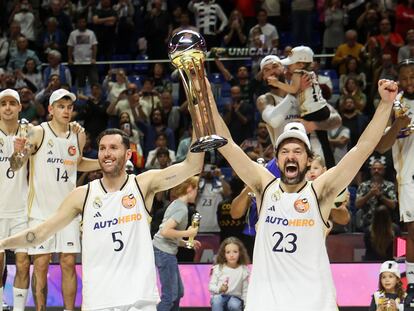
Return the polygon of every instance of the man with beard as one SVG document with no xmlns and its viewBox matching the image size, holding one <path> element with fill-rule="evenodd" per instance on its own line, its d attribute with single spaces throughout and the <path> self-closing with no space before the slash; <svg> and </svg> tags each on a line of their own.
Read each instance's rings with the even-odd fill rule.
<svg viewBox="0 0 414 311">
<path fill-rule="evenodd" d="M 161 170 L 153 169 L 137 176 L 125 174 L 125 165 L 131 154 L 129 139 L 123 132 L 117 129 L 107 129 L 101 133 L 98 139 L 99 152 L 98 157 L 103 174 L 103 178 L 94 181 L 85 186 L 76 188 L 66 197 L 55 214 L 42 224 L 0 242 L 0 249 L 10 248 L 20 246 L 32 247 L 41 243 L 56 232 L 63 228 L 79 215 L 83 217 L 82 273 L 83 277 L 83 310 L 114 310 L 155 311 L 159 299 L 156 286 L 156 276 L 152 244 L 149 227 L 149 215 L 155 193 L 169 189 L 200 172 L 203 164 L 204 153 L 188 153 L 185 161 Z"/>
<path fill-rule="evenodd" d="M 252 274 L 247 299 L 246 311 L 259 310 L 265 311 L 288 310 L 331 311 L 338 310 L 335 292 L 326 249 L 324 232 L 336 196 L 349 184 L 373 150 L 380 139 L 387 123 L 398 89 L 396 82 L 380 79 L 378 89 L 382 99 L 373 118 L 355 147 L 347 153 L 339 164 L 317 178 L 312 182 L 306 181 L 305 175 L 312 156 L 309 140 L 301 123 L 293 122 L 286 125 L 283 132 L 276 140 L 275 147 L 277 162 L 281 172 L 281 178 L 277 179 L 267 170 L 260 165 L 251 161 L 233 141 L 226 126 L 213 103 L 211 107 L 217 135 L 227 138 L 229 143 L 218 149 L 234 169 L 236 173 L 256 195 L 259 216 L 257 238 L 255 243 Z M 297 299 L 297 294 L 301 292 L 301 299 Z M 214 102 L 213 96 L 210 90 L 211 101 Z"/>
<path fill-rule="evenodd" d="M 340 116 L 332 106 L 328 105 L 331 111 L 329 119 L 320 122 L 308 121 L 300 119 L 300 115 L 299 104 L 295 97 L 278 88 L 275 88 L 269 85 L 269 81 L 277 79 L 283 82 L 284 78 L 283 73 L 283 68 L 278 57 L 273 55 L 268 55 L 261 61 L 260 66 L 262 72 L 263 80 L 270 86 L 270 92 L 263 95 L 258 98 L 256 104 L 258 109 L 267 125 L 273 144 L 282 131 L 284 126 L 289 122 L 299 119 L 304 125 L 307 131 L 311 133 L 310 139 L 313 151 L 323 156 L 328 168 L 334 166 L 334 159 L 329 144 L 326 131 L 339 127 L 341 122 Z M 304 77 L 302 80 L 302 89 L 306 88 L 308 84 L 308 80 Z"/>
</svg>

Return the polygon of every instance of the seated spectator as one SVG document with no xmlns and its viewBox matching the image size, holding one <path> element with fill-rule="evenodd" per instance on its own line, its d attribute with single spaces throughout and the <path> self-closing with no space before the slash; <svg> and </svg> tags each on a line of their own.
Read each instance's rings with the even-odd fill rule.
<svg viewBox="0 0 414 311">
<path fill-rule="evenodd" d="M 165 91 L 163 92 L 162 92 L 160 97 L 161 103 L 161 108 L 163 115 L 164 119 L 167 120 L 167 126 L 173 130 L 175 135 L 175 137 L 179 137 L 178 135 L 178 131 L 182 123 L 181 120 L 181 107 L 177 106 L 173 106 L 173 99 L 172 95 L 169 91 Z"/>
<path fill-rule="evenodd" d="M 345 73 L 340 75 L 339 82 L 339 86 L 342 91 L 343 87 L 344 89 L 345 83 L 349 78 L 353 78 L 357 80 L 359 84 L 361 90 L 365 90 L 367 82 L 366 81 L 366 77 L 365 73 L 361 70 L 361 65 L 356 58 L 355 58 L 351 56 L 346 59 L 345 65 L 346 67 L 346 71 Z"/>
<path fill-rule="evenodd" d="M 108 99 L 110 103 L 114 103 L 118 98 L 121 93 L 122 92 L 126 90 L 129 82 L 124 69 L 110 69 L 103 82 L 103 86 L 106 90 L 108 94 Z M 115 81 L 111 80 L 113 79 L 113 75 L 115 75 Z"/>
<path fill-rule="evenodd" d="M 145 168 L 147 169 L 161 168 L 157 155 L 160 149 L 167 150 L 168 156 L 168 158 L 170 162 L 170 164 L 175 162 L 176 160 L 175 151 L 167 148 L 167 137 L 165 133 L 159 133 L 156 138 L 155 143 L 156 148 L 148 152 L 147 161 L 146 159 Z"/>
<path fill-rule="evenodd" d="M 68 84 L 72 87 L 72 77 L 69 68 L 61 63 L 62 56 L 60 52 L 56 50 L 50 50 L 47 54 L 47 58 L 48 64 L 45 68 L 43 72 L 43 82 L 46 83 L 48 82 L 51 75 L 57 75 L 59 78 L 61 84 Z"/>
<path fill-rule="evenodd" d="M 165 71 L 165 67 L 164 64 L 160 63 L 155 63 L 151 73 L 149 76 L 153 78 L 154 84 L 154 91 L 158 92 L 160 94 L 165 91 L 172 93 L 172 84 L 167 75 Z"/>
<path fill-rule="evenodd" d="M 348 78 L 345 82 L 344 86 L 341 91 L 342 94 L 339 101 L 343 101 L 346 97 L 350 96 L 354 99 L 356 107 L 357 110 L 361 112 L 364 111 L 365 105 L 366 107 L 367 98 L 360 88 L 359 83 L 359 81 L 354 78 Z"/>
<path fill-rule="evenodd" d="M 157 108 L 160 108 L 160 104 L 159 93 L 154 89 L 155 85 L 155 82 L 153 78 L 148 77 L 148 78 L 143 79 L 142 88 L 139 94 L 140 98 L 139 102 L 143 111 L 145 115 L 144 118 L 148 120 L 149 117 L 152 111 Z"/>
<path fill-rule="evenodd" d="M 249 42 L 253 42 L 253 37 L 254 29 L 255 29 L 259 28 L 264 37 L 264 46 L 267 48 L 277 48 L 279 44 L 279 35 L 277 30 L 275 26 L 268 23 L 267 20 L 267 14 L 266 10 L 262 9 L 259 9 L 257 13 L 257 18 L 258 24 L 249 30 Z"/>
<path fill-rule="evenodd" d="M 245 47 L 247 42 L 247 37 L 246 35 L 247 31 L 245 27 L 244 20 L 242 14 L 237 10 L 233 10 L 229 17 L 229 22 L 223 32 L 224 36 L 223 38 L 224 46 L 229 47 Z"/>
<path fill-rule="evenodd" d="M 18 50 L 17 46 L 17 42 L 18 38 L 22 35 L 21 32 L 21 28 L 19 23 L 15 21 L 14 21 L 10 24 L 9 31 L 8 41 L 9 45 L 9 54 L 8 56 L 10 57 L 15 54 L 16 54 Z"/>
<path fill-rule="evenodd" d="M 34 95 L 30 88 L 26 87 L 19 88 L 20 102 L 22 106 L 22 109 L 19 114 L 19 119 L 23 119 L 23 118 L 27 120 L 34 125 L 40 124 L 42 119 L 41 117 L 45 116 L 45 112 L 44 107 L 38 104 L 35 104 L 34 99 Z"/>
<path fill-rule="evenodd" d="M 53 74 L 49 76 L 49 79 L 47 85 L 41 90 L 36 94 L 35 99 L 36 104 L 38 104 L 42 105 L 45 109 L 47 112 L 48 103 L 50 95 L 56 90 L 60 88 L 61 88 L 62 85 L 59 79 L 58 75 Z"/>
<path fill-rule="evenodd" d="M 0 68 L 5 68 L 7 64 L 7 59 L 9 51 L 9 44 L 8 40 L 6 36 L 6 32 L 3 32 L 2 26 L 0 24 Z"/>
<path fill-rule="evenodd" d="M 19 0 L 14 9 L 11 13 L 9 19 L 9 23 L 15 21 L 19 23 L 21 28 L 21 34 L 25 36 L 30 43 L 32 49 L 34 47 L 35 35 L 35 15 L 33 14 L 33 10 L 32 6 L 28 0 Z"/>
<path fill-rule="evenodd" d="M 414 29 L 411 29 L 407 31 L 406 40 L 406 44 L 398 49 L 398 63 L 406 59 L 413 58 L 414 56 Z"/>
<path fill-rule="evenodd" d="M 382 205 L 386 206 L 391 213 L 397 206 L 397 199 L 395 187 L 393 183 L 384 179 L 385 169 L 385 158 L 383 157 L 379 158 L 371 157 L 369 161 L 371 179 L 360 184 L 357 191 L 356 208 L 359 209 L 357 220 L 357 229 L 362 231 L 370 225 L 371 225 L 374 212 Z"/>
<path fill-rule="evenodd" d="M 362 53 L 364 46 L 357 42 L 357 32 L 354 30 L 348 30 L 345 34 L 345 43 L 339 45 L 332 60 L 332 65 L 338 67 L 338 71 L 340 75 L 346 73 L 346 62 L 348 57 L 351 56 L 355 58 L 360 62 L 361 62 Z"/>
<path fill-rule="evenodd" d="M 395 238 L 401 235 L 399 227 L 393 222 L 389 208 L 384 205 L 379 205 L 373 212 L 371 224 L 364 230 L 364 241 L 366 250 L 364 260 L 369 261 L 392 260 L 393 258 L 394 242 Z"/>
<path fill-rule="evenodd" d="M 142 169 L 144 166 L 144 157 L 142 148 L 140 142 L 140 137 L 138 131 L 133 128 L 131 122 L 130 115 L 126 112 L 124 112 L 119 115 L 119 128 L 126 133 L 126 134 L 130 139 L 130 148 L 132 152 L 131 160 L 134 165 L 136 169 Z"/>
<path fill-rule="evenodd" d="M 88 97 L 82 94 L 78 95 L 79 100 L 86 100 L 85 104 L 83 108 L 78 116 L 79 119 L 84 121 L 84 125 L 86 132 L 88 132 L 91 138 L 93 147 L 96 147 L 96 139 L 103 130 L 107 128 L 108 124 L 108 115 L 106 111 L 109 104 L 103 92 L 102 88 L 100 84 L 93 84 L 91 87 L 91 95 Z"/>
<path fill-rule="evenodd" d="M 58 51 L 66 56 L 66 43 L 67 39 L 63 33 L 58 27 L 58 22 L 55 17 L 51 17 L 46 20 L 46 28 L 44 32 L 40 36 L 39 44 L 42 48 L 43 53 L 43 57 L 47 56 L 49 51 L 54 50 Z"/>
<path fill-rule="evenodd" d="M 35 60 L 32 58 L 28 58 L 26 61 L 24 66 L 21 71 L 17 71 L 16 73 L 18 77 L 19 78 L 23 79 L 28 85 L 29 81 L 36 89 L 36 91 L 40 91 L 43 87 L 44 84 L 43 81 L 41 73 L 37 69 Z"/>
<path fill-rule="evenodd" d="M 133 83 L 128 83 L 127 89 L 121 92 L 115 102 L 110 103 L 107 109 L 107 114 L 111 116 L 119 116 L 120 113 L 124 112 L 128 112 L 131 119 L 132 125 L 134 129 L 138 129 L 136 123 L 136 119 L 137 111 L 134 112 L 135 108 L 142 111 L 141 106 L 140 108 L 139 103 L 140 98 L 138 94 L 138 86 Z"/>
<path fill-rule="evenodd" d="M 30 58 L 34 59 L 37 68 L 38 70 L 42 69 L 40 67 L 41 63 L 38 57 L 34 51 L 28 49 L 28 40 L 22 35 L 21 34 L 17 40 L 17 49 L 16 53 L 9 55 L 11 56 L 7 66 L 8 70 L 13 70 L 22 69 L 27 59 Z"/>
</svg>

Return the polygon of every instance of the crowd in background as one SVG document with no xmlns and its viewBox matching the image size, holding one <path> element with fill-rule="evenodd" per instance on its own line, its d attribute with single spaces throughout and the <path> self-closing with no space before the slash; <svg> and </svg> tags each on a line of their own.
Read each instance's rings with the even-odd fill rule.
<svg viewBox="0 0 414 311">
<path fill-rule="evenodd" d="M 105 128 L 118 127 L 130 135 L 133 154 L 129 169 L 135 173 L 154 168 L 162 168 L 184 159 L 190 145 L 192 129 L 184 93 L 177 74 L 168 62 L 161 62 L 119 65 L 95 64 L 100 61 L 135 60 L 168 60 L 167 45 L 172 35 L 183 29 L 194 29 L 204 36 L 208 47 L 272 49 L 278 51 L 281 58 L 288 56 L 292 46 L 308 45 L 316 52 L 327 54 L 313 63 L 313 70 L 317 73 L 324 97 L 342 116 L 342 126 L 328 133 L 328 143 L 336 163 L 353 147 L 374 113 L 379 98 L 376 91 L 378 79 L 397 79 L 397 62 L 414 56 L 414 0 L 396 1 L 286 0 L 218 0 L 214 1 L 162 0 L 33 0 L 0 2 L 0 89 L 13 88 L 19 91 L 23 108 L 20 116 L 35 124 L 48 120 L 47 100 L 53 91 L 60 88 L 70 89 L 77 94 L 75 119 L 85 127 L 88 139 L 84 151 L 86 157 L 97 158 L 95 138 Z M 234 139 L 252 159 L 270 161 L 274 156 L 271 138 L 256 108 L 256 98 L 267 92 L 269 87 L 262 80 L 258 64 L 263 55 L 258 54 L 245 61 L 221 61 L 217 58 L 207 64 L 207 71 L 219 107 Z M 367 242 L 377 255 L 366 259 L 388 259 L 393 238 L 400 233 L 396 187 L 391 154 L 374 154 L 349 187 L 350 197 L 348 207 L 352 216 L 349 225 L 339 227 L 332 233 L 365 232 Z M 203 215 L 199 233 L 218 233 L 222 239 L 235 235 L 249 245 L 247 232 L 255 226 L 249 214 L 233 220 L 229 211 L 231 200 L 241 192 L 243 184 L 217 152 L 208 152 L 199 185 L 199 196 L 194 208 Z M 171 198 L 169 192 L 161 192 L 154 199 L 152 231 L 156 232 Z M 372 231 L 385 226 L 392 227 L 392 234 L 383 233 L 380 246 L 371 237 Z M 99 172 L 79 175 L 79 185 L 98 177 Z"/>
</svg>

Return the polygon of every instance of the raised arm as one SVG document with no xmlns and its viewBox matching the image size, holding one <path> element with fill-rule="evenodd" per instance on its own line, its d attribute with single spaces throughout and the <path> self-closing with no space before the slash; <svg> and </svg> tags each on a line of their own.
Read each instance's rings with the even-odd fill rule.
<svg viewBox="0 0 414 311">
<path fill-rule="evenodd" d="M 355 147 L 348 152 L 337 165 L 329 170 L 314 181 L 314 187 L 319 199 L 321 203 L 333 201 L 337 194 L 349 184 L 358 172 L 365 161 L 372 152 L 379 141 L 383 133 L 392 109 L 392 105 L 396 96 L 398 91 L 398 87 L 396 82 L 388 80 L 380 80 L 378 83 L 378 90 L 381 97 L 381 102 L 377 108 L 373 118 L 359 139 Z M 330 204 L 323 204 L 327 206 Z"/>
<path fill-rule="evenodd" d="M 251 200 L 248 194 L 251 190 L 247 187 L 244 187 L 240 194 L 232 200 L 230 208 L 230 214 L 233 219 L 238 219 L 244 216 L 249 207 L 251 203 Z"/>
<path fill-rule="evenodd" d="M 40 126 L 30 126 L 29 129 L 28 134 L 26 138 L 22 137 L 16 137 L 14 141 L 14 151 L 10 159 L 10 166 L 13 171 L 17 171 L 26 164 L 30 155 L 34 153 L 39 147 L 42 142 L 44 134 L 44 129 Z"/>
<path fill-rule="evenodd" d="M 86 196 L 87 190 L 86 186 L 75 189 L 68 195 L 55 213 L 51 217 L 41 224 L 33 228 L 28 229 L 10 237 L 0 241 L 0 250 L 33 247 L 42 243 L 58 231 L 62 229 L 72 221 L 77 215 L 82 213 L 83 206 Z"/>
<path fill-rule="evenodd" d="M 282 90 L 290 94 L 295 94 L 299 92 L 301 84 L 301 75 L 297 73 L 292 74 L 292 79 L 291 84 L 289 84 L 282 82 L 277 79 L 273 78 L 272 77 L 268 79 L 269 84 Z"/>
<path fill-rule="evenodd" d="M 81 172 L 88 172 L 98 170 L 100 169 L 99 163 L 97 159 L 84 158 L 86 157 L 79 157 L 79 158 L 77 166 L 77 170 Z M 83 153 L 83 149 L 85 145 L 86 139 L 85 131 L 80 133 L 78 135 L 80 152 Z"/>
<path fill-rule="evenodd" d="M 389 129 L 387 130 L 376 147 L 376 151 L 381 152 L 379 153 L 384 153 L 390 149 L 391 149 L 396 140 L 398 135 L 399 135 L 400 130 L 408 126 L 411 122 L 411 117 L 410 119 L 407 115 L 403 115 L 396 118 Z"/>
</svg>

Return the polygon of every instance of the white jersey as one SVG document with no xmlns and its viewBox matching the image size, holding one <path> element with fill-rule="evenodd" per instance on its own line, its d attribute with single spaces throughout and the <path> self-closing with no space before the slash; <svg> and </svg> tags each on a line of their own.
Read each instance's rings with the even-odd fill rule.
<svg viewBox="0 0 414 311">
<path fill-rule="evenodd" d="M 394 167 L 396 171 L 397 175 L 397 180 L 399 185 L 410 184 L 414 185 L 414 161 L 412 161 L 412 157 L 414 154 L 414 133 L 407 136 L 403 135 L 399 135 L 394 144 L 392 148 Z M 410 118 L 414 121 L 414 100 L 409 100 L 403 97 L 403 104 L 410 109 L 407 113 Z"/>
<path fill-rule="evenodd" d="M 149 224 L 149 216 L 140 190 L 134 175 L 128 175 L 128 179 L 119 191 L 108 193 L 104 188 L 101 180 L 95 180 L 89 183 L 83 211 L 83 226 L 82 247 L 83 301 L 82 310 L 90 310 L 107 309 L 121 306 L 132 305 L 147 306 L 156 304 L 159 298 L 156 283 L 156 275 L 154 255 Z"/>
<path fill-rule="evenodd" d="M 248 291 L 246 311 L 303 311 L 332 311 L 337 310 L 336 295 L 325 245 L 324 227 L 326 227 L 320 213 L 318 202 L 310 181 L 298 193 L 285 193 L 279 186 L 280 179 L 276 179 L 267 186 L 263 194 L 258 224 L 258 229 L 255 243 L 252 274 Z"/>
<path fill-rule="evenodd" d="M 303 70 L 299 70 L 294 72 L 302 74 L 307 74 L 310 79 L 311 86 L 307 88 L 303 91 L 298 94 L 298 98 L 300 109 L 301 117 L 317 111 L 321 109 L 327 105 L 327 101 L 323 98 L 322 94 L 316 74 L 312 70 L 311 72 Z"/>
<path fill-rule="evenodd" d="M 202 188 L 201 193 L 199 193 L 196 205 L 196 210 L 201 214 L 201 219 L 199 229 L 199 233 L 208 232 L 220 232 L 220 228 L 218 224 L 217 215 L 217 209 L 219 204 L 223 199 L 221 192 L 222 192 L 222 187 L 220 186 L 213 187 L 212 182 L 206 182 Z"/>
<path fill-rule="evenodd" d="M 49 123 L 45 122 L 40 125 L 43 129 L 43 138 L 37 152 L 32 155 L 30 159 L 30 175 L 29 182 L 30 188 L 28 202 L 30 218 L 45 220 L 58 209 L 64 198 L 76 187 L 77 167 L 77 162 L 80 155 L 80 151 L 77 134 L 70 131 L 67 137 L 63 138 L 56 135 L 51 128 Z"/>
<path fill-rule="evenodd" d="M 27 216 L 27 196 L 28 190 L 27 173 L 27 166 L 25 165 L 17 171 L 13 172 L 10 167 L 10 163 L 9 159 L 14 151 L 14 143 L 13 145 L 14 136 L 8 135 L 1 130 L 0 131 L 0 174 L 2 181 L 0 185 L 1 200 L 0 201 L 0 218 L 14 218 Z M 19 132 L 15 134 L 18 136 Z"/>
</svg>

